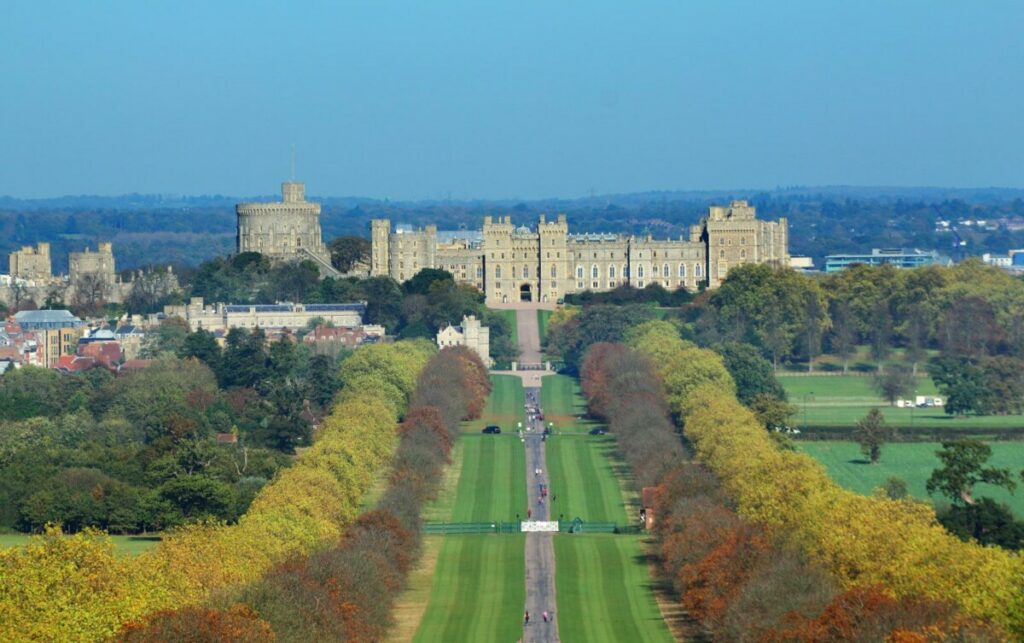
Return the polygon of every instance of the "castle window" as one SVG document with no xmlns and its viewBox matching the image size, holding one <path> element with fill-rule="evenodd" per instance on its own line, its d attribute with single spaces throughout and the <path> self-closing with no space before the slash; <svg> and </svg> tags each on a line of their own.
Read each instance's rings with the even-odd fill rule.
<svg viewBox="0 0 1024 643">
<path fill-rule="evenodd" d="M 595 281 L 592 282 L 592 287 L 593 289 L 597 289 L 600 287 L 599 283 L 600 282 L 595 280 Z"/>
<path fill-rule="evenodd" d="M 746 253 L 745 249 L 742 249 L 740 253 L 740 257 L 742 258 L 746 258 Z"/>
<path fill-rule="evenodd" d="M 666 264 L 663 264 L 662 275 L 665 279 L 666 278 L 670 277 L 670 268 L 668 263 L 664 263 Z"/>
<path fill-rule="evenodd" d="M 557 266 L 553 265 L 552 265 L 550 271 L 550 275 L 552 279 L 558 278 L 557 277 Z"/>
<path fill-rule="evenodd" d="M 629 273 L 629 269 L 627 264 L 623 264 L 621 274 L 624 279 L 628 279 L 630 275 Z"/>
<path fill-rule="evenodd" d="M 591 275 L 592 279 L 597 279 L 599 276 L 599 270 L 598 266 L 596 264 L 592 265 Z"/>
<path fill-rule="evenodd" d="M 702 271 L 701 266 L 700 264 L 694 264 L 694 273 L 695 277 L 699 279 L 702 275 Z"/>
<path fill-rule="evenodd" d="M 720 258 L 724 258 L 725 256 L 725 250 L 723 249 L 721 250 L 720 251 Z"/>
<path fill-rule="evenodd" d="M 643 279 L 645 275 L 644 266 L 640 265 L 638 268 L 637 276 L 642 280 Z M 643 282 L 641 281 L 641 288 Z"/>
<path fill-rule="evenodd" d="M 476 277 L 479 279 L 483 277 L 483 268 L 479 266 L 478 266 L 476 270 Z"/>
<path fill-rule="evenodd" d="M 529 267 L 524 265 L 523 268 L 522 272 L 522 276 L 525 280 L 525 278 L 529 278 Z"/>
<path fill-rule="evenodd" d="M 741 245 L 745 245 L 746 241 L 745 242 L 745 237 L 741 237 L 740 239 L 740 243 Z"/>
<path fill-rule="evenodd" d="M 578 266 L 577 269 L 577 279 L 581 281 L 584 277 L 584 269 L 582 266 Z M 582 284 L 579 286 L 582 287 Z"/>
<path fill-rule="evenodd" d="M 301 237 L 296 237 L 296 245 L 297 247 L 301 247 Z"/>
<path fill-rule="evenodd" d="M 681 279 L 686 277 L 686 267 L 684 263 L 680 263 L 679 266 L 679 271 L 678 275 Z"/>
<path fill-rule="evenodd" d="M 616 276 L 616 268 L 614 265 L 610 265 L 608 269 L 608 278 L 614 280 Z"/>
<path fill-rule="evenodd" d="M 495 278 L 500 280 L 502 276 L 501 272 L 501 268 L 502 267 L 498 266 L 495 269 Z"/>
</svg>

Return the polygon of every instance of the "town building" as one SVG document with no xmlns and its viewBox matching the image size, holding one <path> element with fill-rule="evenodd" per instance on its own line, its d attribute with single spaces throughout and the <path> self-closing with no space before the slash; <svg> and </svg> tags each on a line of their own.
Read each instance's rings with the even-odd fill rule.
<svg viewBox="0 0 1024 643">
<path fill-rule="evenodd" d="M 826 256 L 825 273 L 838 272 L 856 264 L 861 264 L 873 266 L 890 265 L 902 269 L 909 269 L 932 265 L 951 265 L 951 260 L 936 251 L 925 251 L 917 249 L 875 249 L 869 254 L 838 254 Z"/>
<path fill-rule="evenodd" d="M 733 266 L 749 263 L 789 266 L 787 219 L 772 222 L 757 220 L 755 208 L 744 201 L 734 201 L 728 206 L 713 206 L 699 224 L 691 227 L 687 238 L 660 239 L 604 233 L 572 234 L 564 214 L 550 220 L 541 215 L 535 227 L 514 226 L 510 217 L 485 217 L 482 231 L 439 232 L 433 224 L 417 231 L 401 225 L 392 230 L 390 220 L 371 221 L 371 275 L 387 275 L 402 283 L 424 268 L 445 269 L 461 282 L 471 284 L 484 292 L 488 304 L 528 301 L 556 303 L 567 294 L 586 290 L 605 291 L 627 284 L 640 289 L 654 283 L 667 288 L 697 290 L 702 283 L 715 289 Z"/>
<path fill-rule="evenodd" d="M 460 326 L 448 326 L 439 330 L 436 338 L 437 344 L 441 349 L 454 346 L 465 346 L 478 354 L 485 365 L 489 367 L 493 365 L 493 361 L 490 356 L 489 349 L 489 327 L 485 326 L 474 315 L 464 317 Z"/>
<path fill-rule="evenodd" d="M 282 186 L 282 200 L 278 202 L 260 202 L 240 203 L 236 205 L 237 227 L 237 249 L 239 253 L 256 252 L 264 255 L 275 261 L 284 262 L 310 260 L 315 262 L 323 276 L 339 276 L 340 274 L 331 264 L 330 252 L 322 241 L 320 222 L 321 207 L 319 203 L 305 201 L 305 184 L 296 182 L 284 182 Z"/>
<path fill-rule="evenodd" d="M 55 368 L 62 355 L 74 355 L 79 338 L 86 332 L 86 323 L 66 310 L 35 310 L 33 311 L 20 311 L 14 315 L 13 320 L 22 330 L 31 332 L 36 336 L 40 353 L 40 365 L 49 368 Z"/>
<path fill-rule="evenodd" d="M 203 329 L 208 331 L 227 330 L 234 327 L 252 329 L 288 328 L 293 329 L 303 328 L 314 319 L 337 326 L 352 327 L 361 326 L 367 302 L 344 303 L 304 304 L 286 303 L 263 305 L 236 305 L 219 303 L 206 306 L 202 297 L 193 297 L 188 305 L 165 306 L 164 312 L 165 316 L 176 316 L 185 320 L 192 331 Z"/>
</svg>

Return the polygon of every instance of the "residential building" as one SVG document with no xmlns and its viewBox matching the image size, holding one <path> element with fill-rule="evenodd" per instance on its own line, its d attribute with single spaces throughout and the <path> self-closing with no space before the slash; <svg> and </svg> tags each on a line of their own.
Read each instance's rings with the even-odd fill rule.
<svg viewBox="0 0 1024 643">
<path fill-rule="evenodd" d="M 21 311 L 15 314 L 13 320 L 23 331 L 31 331 L 37 338 L 41 355 L 41 365 L 47 368 L 55 368 L 61 356 L 74 354 L 79 339 L 86 330 L 84 321 L 76 317 L 66 310 L 36 310 L 34 311 Z"/>
<path fill-rule="evenodd" d="M 205 306 L 203 298 L 195 297 L 186 305 L 165 307 L 164 311 L 166 316 L 178 316 L 185 320 L 193 331 L 201 328 L 209 331 L 229 329 L 233 327 L 246 328 L 284 328 L 297 329 L 305 327 L 312 320 L 318 319 L 335 326 L 352 327 L 361 326 L 367 302 L 345 303 L 310 304 L 285 303 L 264 305 L 236 305 L 219 303 Z"/>
<path fill-rule="evenodd" d="M 478 354 L 485 365 L 489 367 L 493 365 L 493 361 L 490 356 L 489 349 L 489 327 L 485 326 L 474 316 L 464 316 L 460 326 L 448 326 L 438 331 L 436 342 L 440 349 L 453 346 L 466 346 Z"/>
</svg>

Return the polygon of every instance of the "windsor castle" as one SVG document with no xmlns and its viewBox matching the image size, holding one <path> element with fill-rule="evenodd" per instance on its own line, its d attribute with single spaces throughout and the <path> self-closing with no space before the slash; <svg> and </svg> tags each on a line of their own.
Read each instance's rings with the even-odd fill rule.
<svg viewBox="0 0 1024 643">
<path fill-rule="evenodd" d="M 451 272 L 458 281 L 471 284 L 485 293 L 487 303 L 534 302 L 558 302 L 567 294 L 586 290 L 601 291 L 628 284 L 640 289 L 654 283 L 669 289 L 685 288 L 696 291 L 702 282 L 712 289 L 719 285 L 731 267 L 749 262 L 788 266 L 788 221 L 769 222 L 757 220 L 755 209 L 745 201 L 734 201 L 728 206 L 712 206 L 701 222 L 690 229 L 689 238 L 666 239 L 608 234 L 571 234 L 564 214 L 550 221 L 542 214 L 535 228 L 512 225 L 510 217 L 485 217 L 482 232 L 439 232 L 434 225 L 416 231 L 403 226 L 393 230 L 388 220 L 374 220 L 371 224 L 371 275 L 387 275 L 402 283 L 424 268 L 439 268 Z"/>
<path fill-rule="evenodd" d="M 771 222 L 759 220 L 754 207 L 739 199 L 726 206 L 712 206 L 698 225 L 691 226 L 688 238 L 663 239 L 603 233 L 571 234 L 564 214 L 549 220 L 542 214 L 535 227 L 515 226 L 509 217 L 485 217 L 482 231 L 439 231 L 432 225 L 417 230 L 404 225 L 393 228 L 389 220 L 372 220 L 369 274 L 406 281 L 425 268 L 445 269 L 459 281 L 473 285 L 485 293 L 487 303 L 536 302 L 558 302 L 571 292 L 610 290 L 626 284 L 640 289 L 654 283 L 669 289 L 717 288 L 731 267 L 746 263 L 789 264 L 787 219 Z M 282 202 L 238 204 L 238 252 L 257 251 L 277 260 L 313 260 L 324 276 L 338 276 L 321 237 L 319 204 L 306 201 L 303 183 L 282 184 Z"/>
</svg>

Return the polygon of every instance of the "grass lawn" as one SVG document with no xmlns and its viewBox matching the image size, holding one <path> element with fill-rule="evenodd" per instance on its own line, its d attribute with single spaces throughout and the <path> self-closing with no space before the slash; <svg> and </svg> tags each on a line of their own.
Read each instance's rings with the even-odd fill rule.
<svg viewBox="0 0 1024 643">
<path fill-rule="evenodd" d="M 545 414 L 546 421 L 555 422 L 555 431 L 588 431 L 598 424 L 577 419 L 586 413 L 586 405 L 581 395 L 578 381 L 571 377 L 563 375 L 553 375 L 542 378 L 541 405 Z"/>
<path fill-rule="evenodd" d="M 546 339 L 549 319 L 553 311 L 542 309 L 538 309 L 537 311 L 539 334 L 542 347 Z"/>
<path fill-rule="evenodd" d="M 495 424 L 500 426 L 503 432 L 513 433 L 517 423 L 525 419 L 524 405 L 525 401 L 521 378 L 513 375 L 491 375 L 492 391 L 488 398 L 484 411 L 480 419 L 463 423 L 462 431 L 472 433 L 480 433 L 483 427 L 490 424 Z"/>
<path fill-rule="evenodd" d="M 551 510 L 554 517 L 563 516 L 566 521 L 578 517 L 587 522 L 614 522 L 618 524 L 626 524 L 628 520 L 624 504 L 623 495 L 613 466 L 614 439 L 609 436 L 563 435 L 554 436 L 547 441 L 547 463 L 551 486 L 550 491 L 557 499 L 551 502 Z"/>
<path fill-rule="evenodd" d="M 628 641 L 669 642 L 673 640 L 656 603 L 643 551 L 641 536 L 561 535 L 554 539 L 556 559 L 557 617 L 560 639 L 567 642 L 579 641 L 588 643 Z"/>
<path fill-rule="evenodd" d="M 159 535 L 138 536 L 124 535 L 109 535 L 115 550 L 119 555 L 136 556 L 155 547 L 159 541 Z M 0 549 L 23 546 L 34 536 L 30 534 L 15 534 L 0 534 Z"/>
<path fill-rule="evenodd" d="M 428 538 L 432 543 L 418 569 L 398 604 L 400 609 L 406 609 L 405 618 L 397 623 L 393 635 L 407 640 L 413 630 L 415 641 L 481 641 L 516 640 L 521 633 L 522 608 L 525 602 L 525 539 L 521 535 L 471 535 Z M 523 393 L 519 377 L 491 376 L 495 384 L 482 419 L 472 425 L 499 423 L 506 432 L 500 435 L 483 435 L 475 428 L 459 437 L 437 501 L 424 511 L 426 520 L 463 522 L 512 521 L 526 510 L 525 450 L 504 418 L 514 412 L 517 418 L 522 415 Z"/>
<path fill-rule="evenodd" d="M 522 634 L 521 622 L 525 597 L 524 534 L 511 535 L 468 535 L 444 537 L 433 579 L 429 603 L 413 640 L 426 642 L 441 641 L 516 641 Z"/>
<path fill-rule="evenodd" d="M 463 444 L 462 465 L 452 517 L 452 522 L 469 522 L 514 521 L 517 514 L 525 514 L 527 504 L 525 474 L 525 450 L 517 437 L 512 432 L 499 435 L 462 435 L 459 441 Z"/>
<path fill-rule="evenodd" d="M 781 373 L 779 379 L 786 391 L 791 403 L 797 406 L 798 412 L 794 419 L 797 426 L 803 426 L 805 422 L 810 426 L 853 426 L 873 407 L 879 408 L 890 425 L 901 427 L 973 428 L 978 429 L 1024 427 L 1024 415 L 951 417 L 940 408 L 900 408 L 891 406 L 873 390 L 871 377 L 851 375 L 843 376 L 822 375 L 802 376 L 788 376 Z M 919 377 L 916 389 L 918 395 L 937 395 L 937 390 L 930 377 Z"/>
<path fill-rule="evenodd" d="M 843 487 L 862 494 L 870 494 L 873 488 L 879 486 L 890 476 L 897 476 L 904 479 L 912 496 L 927 500 L 938 500 L 929 497 L 925 489 L 926 482 L 933 470 L 941 465 L 934 453 L 942 446 L 938 443 L 896 443 L 884 445 L 880 462 L 874 465 L 867 464 L 857 444 L 850 442 L 826 441 L 805 441 L 797 443 L 799 449 L 824 464 L 832 478 Z M 1009 468 L 1016 478 L 1024 463 L 1024 442 L 991 442 L 993 453 L 989 466 Z M 977 495 L 983 495 L 1008 504 L 1017 516 L 1024 517 L 1024 494 L 1019 491 L 1013 495 L 1002 489 L 981 483 L 976 488 Z"/>
</svg>

